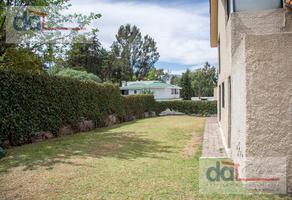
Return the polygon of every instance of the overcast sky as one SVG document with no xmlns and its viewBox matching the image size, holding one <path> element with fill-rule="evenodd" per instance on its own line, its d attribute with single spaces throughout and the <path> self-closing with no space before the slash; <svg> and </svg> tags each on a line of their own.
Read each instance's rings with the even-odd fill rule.
<svg viewBox="0 0 292 200">
<path fill-rule="evenodd" d="M 97 25 L 100 31 L 99 38 L 104 47 L 109 48 L 115 39 L 115 35 L 120 25 L 129 23 L 133 25 L 137 25 L 140 29 L 143 35 L 149 34 L 157 42 L 158 50 L 161 56 L 159 61 L 156 65 L 156 67 L 168 70 L 175 74 L 180 74 L 188 68 L 194 69 L 200 66 L 205 62 L 208 61 L 212 64 L 216 65 L 217 61 L 217 49 L 210 49 L 209 34 L 209 0 L 72 0 L 71 3 L 75 12 L 88 13 L 93 12 L 103 14 Z"/>
</svg>

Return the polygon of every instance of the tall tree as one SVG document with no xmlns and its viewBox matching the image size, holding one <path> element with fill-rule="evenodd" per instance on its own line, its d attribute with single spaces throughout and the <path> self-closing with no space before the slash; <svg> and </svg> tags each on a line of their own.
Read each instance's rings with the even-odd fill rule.
<svg viewBox="0 0 292 200">
<path fill-rule="evenodd" d="M 173 85 L 180 85 L 181 79 L 182 78 L 176 75 L 171 75 L 170 83 Z"/>
<path fill-rule="evenodd" d="M 111 68 L 111 77 L 114 82 L 116 82 L 120 83 L 124 80 L 127 81 L 131 80 L 131 69 L 128 60 L 122 57 L 121 56 L 121 50 L 118 46 L 114 45 L 113 44 L 112 49 L 110 55 L 109 68 Z"/>
<path fill-rule="evenodd" d="M 159 59 L 159 54 L 157 51 L 156 43 L 153 38 L 147 35 L 142 39 L 142 35 L 138 27 L 127 24 L 120 27 L 116 36 L 116 40 L 112 46 L 112 52 L 113 56 L 116 60 L 112 61 L 123 65 L 120 69 L 116 70 L 121 74 L 120 78 L 123 78 L 123 80 L 132 80 L 136 77 L 138 79 L 144 79 L 150 70 Z"/>
<path fill-rule="evenodd" d="M 217 75 L 216 68 L 211 66 L 207 61 L 203 66 L 204 67 L 197 70 L 193 73 L 192 83 L 192 87 L 194 91 L 195 96 L 200 97 L 205 96 L 210 97 L 208 96 L 213 96 L 213 91 L 217 84 Z"/>
<path fill-rule="evenodd" d="M 138 65 L 137 63 L 135 74 L 138 80 L 143 80 L 145 77 L 154 66 L 154 65 L 158 60 L 160 56 L 157 50 L 156 43 L 153 38 L 149 37 L 151 36 L 146 35 L 144 38 L 143 42 L 142 47 L 140 50 L 138 60 Z"/>
<path fill-rule="evenodd" d="M 181 93 L 181 97 L 185 100 L 191 100 L 192 95 L 193 97 L 192 82 L 191 76 L 191 72 L 189 69 L 184 73 L 183 73 L 181 78 L 180 85 L 182 88 Z"/>
<path fill-rule="evenodd" d="M 164 70 L 162 69 L 151 68 L 146 77 L 145 76 L 145 80 L 156 80 L 163 81 L 165 74 Z"/>
<path fill-rule="evenodd" d="M 126 78 L 126 80 L 133 80 L 134 72 L 135 68 L 137 67 L 139 54 L 142 44 L 142 38 L 140 30 L 136 26 L 132 26 L 129 24 L 125 25 L 123 25 L 120 27 L 116 36 L 116 40 L 113 44 L 112 47 L 112 51 L 115 56 L 117 60 L 116 62 L 123 63 L 124 66 L 120 69 L 123 78 Z"/>
<path fill-rule="evenodd" d="M 67 53 L 67 67 L 79 70 L 85 70 L 90 73 L 92 73 L 100 77 L 104 80 L 106 78 L 104 62 L 108 55 L 106 50 L 102 48 L 102 47 L 96 35 L 94 35 L 91 39 L 91 43 L 72 43 L 71 47 Z M 82 36 L 80 37 L 84 37 L 86 36 Z"/>
</svg>

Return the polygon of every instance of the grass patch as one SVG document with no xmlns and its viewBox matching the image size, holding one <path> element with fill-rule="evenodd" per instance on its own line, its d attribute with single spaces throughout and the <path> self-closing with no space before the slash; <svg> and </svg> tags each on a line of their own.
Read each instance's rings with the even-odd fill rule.
<svg viewBox="0 0 292 200">
<path fill-rule="evenodd" d="M 278 196 L 257 196 L 205 195 L 199 194 L 199 159 L 201 152 L 200 142 L 203 134 L 205 119 L 186 116 L 171 116 L 165 117 L 146 119 L 123 124 L 110 128 L 100 129 L 87 133 L 82 133 L 55 139 L 36 144 L 26 145 L 8 150 L 8 156 L 0 160 L 0 199 L 123 199 L 244 199 L 276 199 Z M 195 154 L 189 149 L 196 148 Z M 189 150 L 191 154 L 184 156 Z"/>
</svg>

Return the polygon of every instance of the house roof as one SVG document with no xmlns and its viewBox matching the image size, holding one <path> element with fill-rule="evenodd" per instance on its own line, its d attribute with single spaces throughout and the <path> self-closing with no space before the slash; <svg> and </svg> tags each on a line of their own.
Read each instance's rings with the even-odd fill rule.
<svg viewBox="0 0 292 200">
<path fill-rule="evenodd" d="M 210 4 L 210 39 L 211 47 L 217 47 L 218 45 L 218 0 L 209 0 Z"/>
<path fill-rule="evenodd" d="M 166 83 L 164 83 L 160 81 L 138 81 L 136 82 L 128 82 L 127 85 L 120 88 L 122 90 L 134 90 L 151 89 L 168 89 L 166 88 L 173 89 L 181 89 L 180 87 Z"/>
</svg>

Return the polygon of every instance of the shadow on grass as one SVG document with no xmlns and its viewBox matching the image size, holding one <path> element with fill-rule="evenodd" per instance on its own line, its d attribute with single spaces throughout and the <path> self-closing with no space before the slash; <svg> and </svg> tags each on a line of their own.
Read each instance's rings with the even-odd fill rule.
<svg viewBox="0 0 292 200">
<path fill-rule="evenodd" d="M 7 172 L 12 168 L 22 166 L 24 170 L 34 170 L 44 166 L 48 170 L 53 169 L 56 164 L 68 164 L 70 165 L 92 167 L 89 165 L 81 161 L 87 158 L 102 158 L 107 157 L 128 160 L 133 160 L 139 158 L 146 158 L 167 159 L 164 153 L 171 153 L 174 151 L 173 147 L 162 144 L 164 143 L 147 138 L 143 132 L 139 131 L 120 131 L 117 129 L 121 126 L 114 126 L 116 127 L 99 129 L 88 133 L 83 133 L 54 139 L 40 143 L 27 145 L 14 148 L 9 151 L 8 156 L 1 160 L 0 161 L 0 173 Z"/>
</svg>

